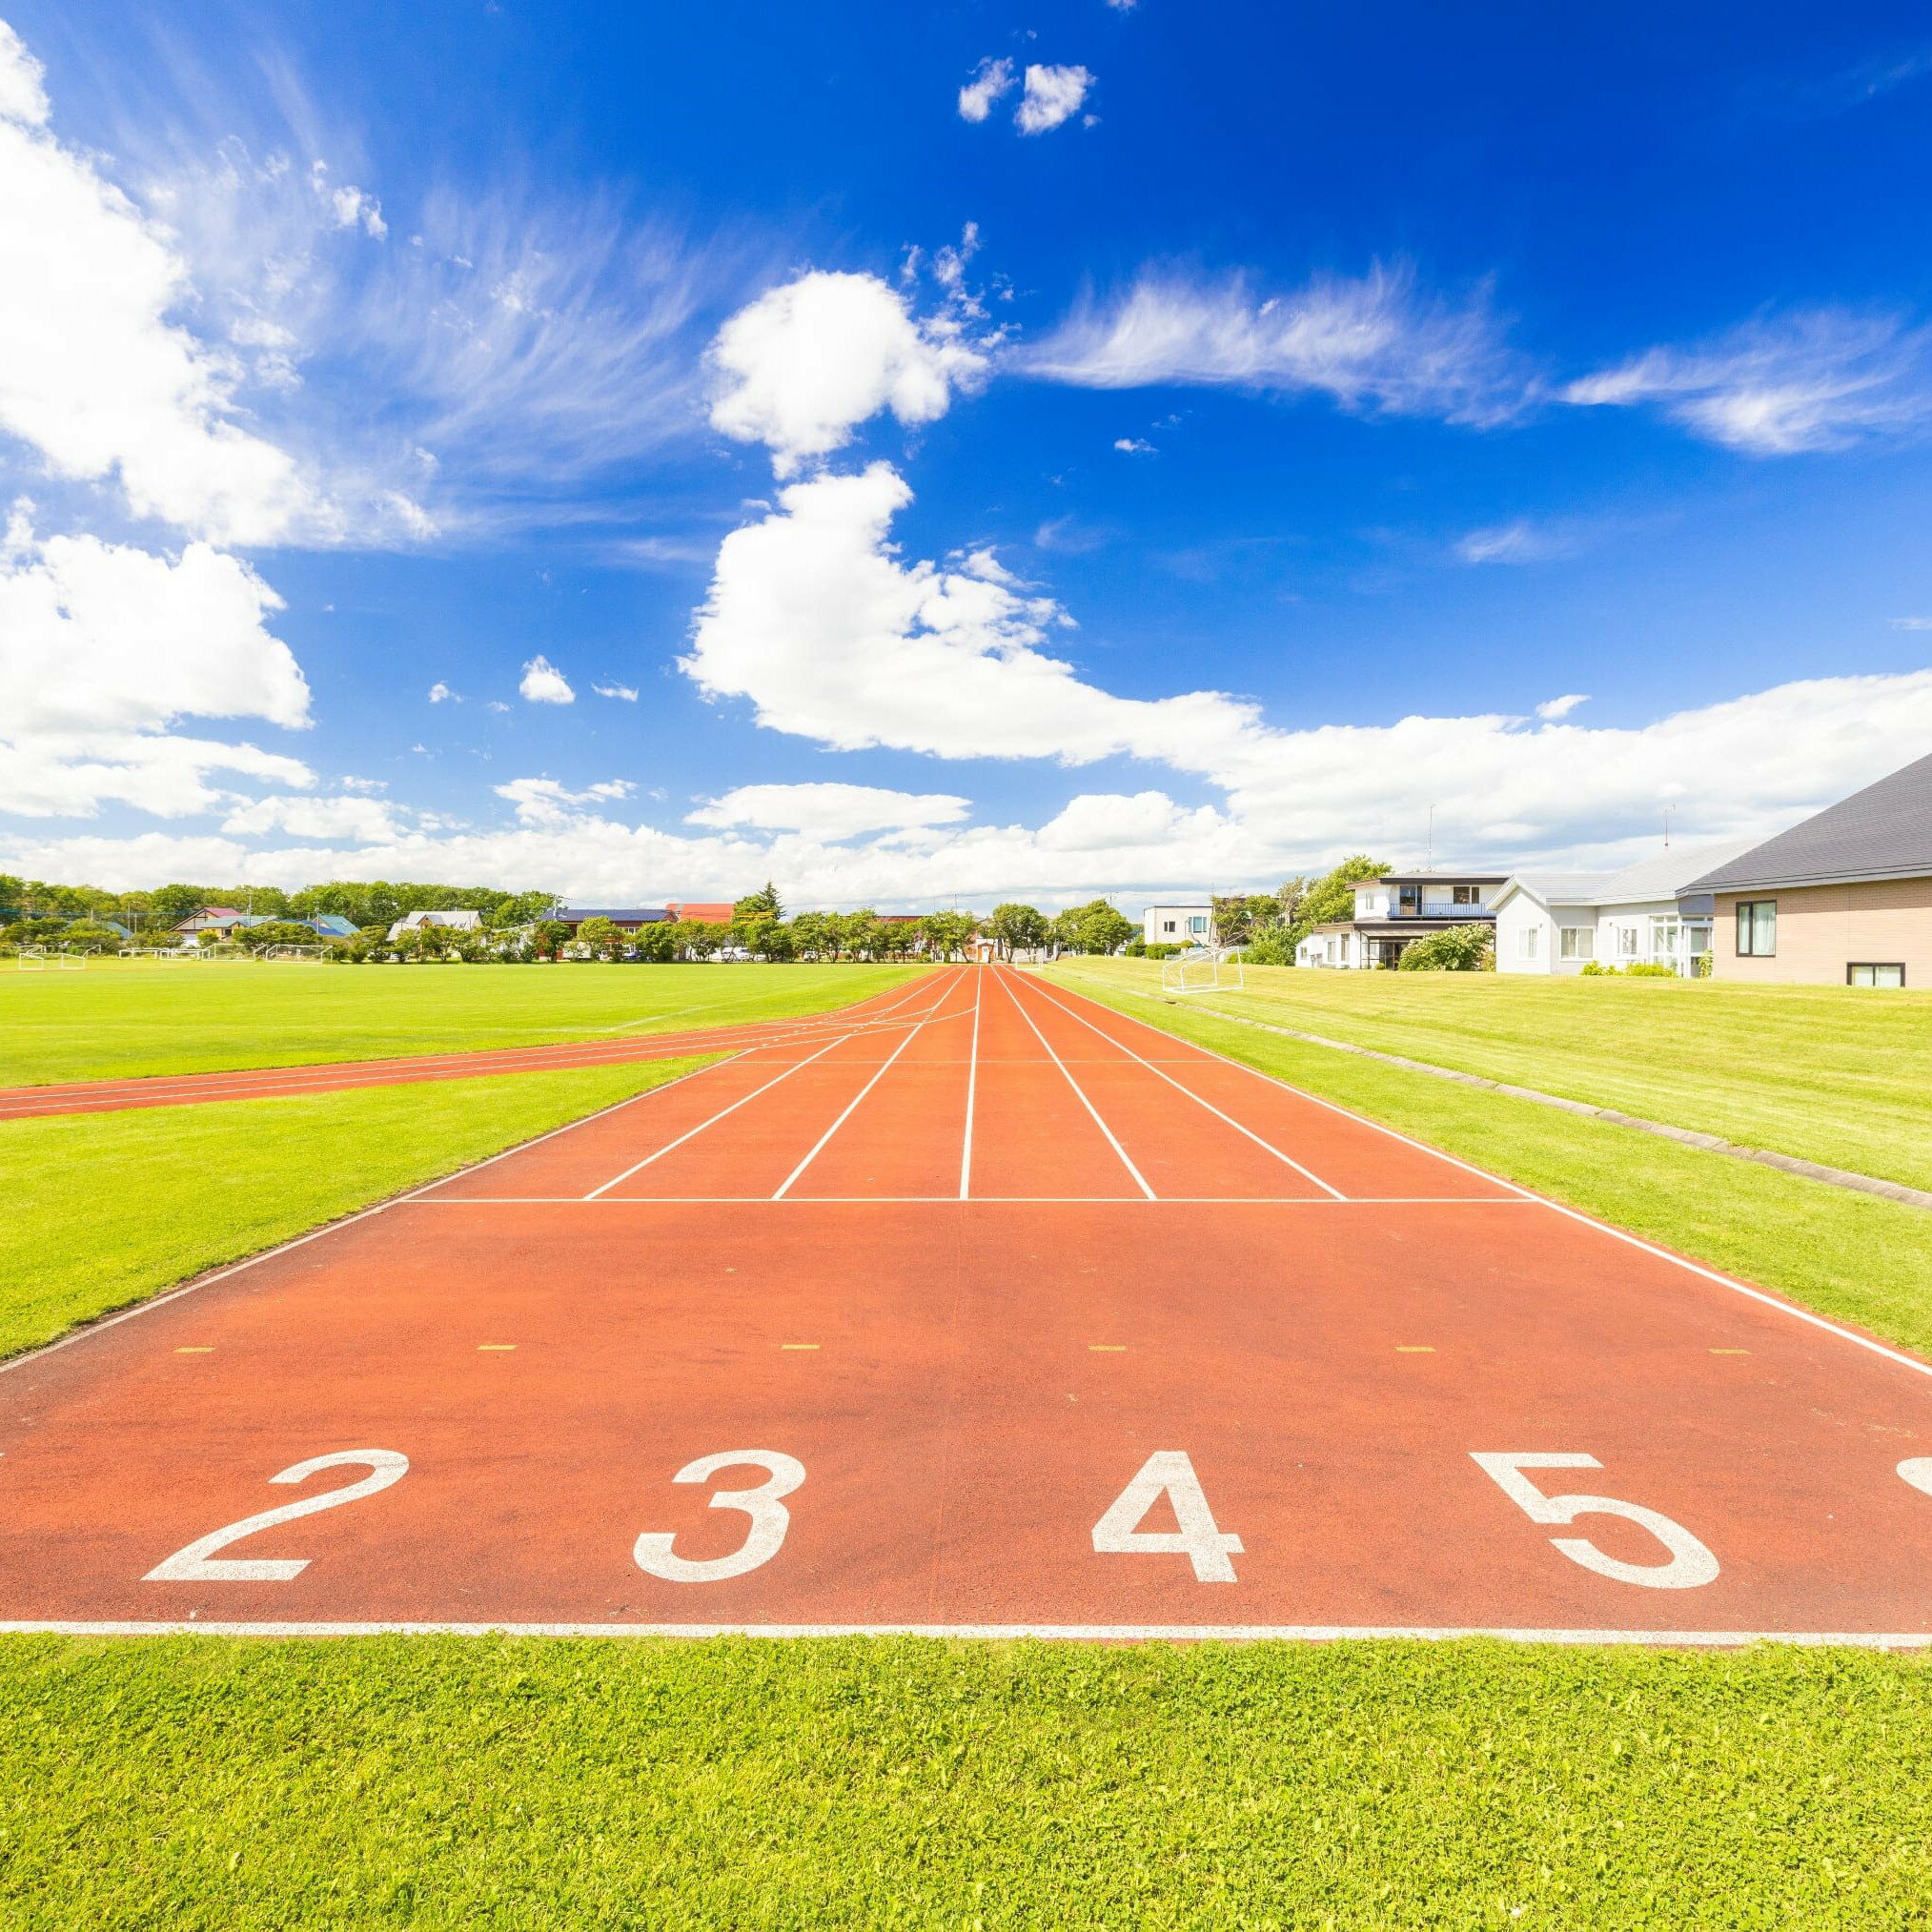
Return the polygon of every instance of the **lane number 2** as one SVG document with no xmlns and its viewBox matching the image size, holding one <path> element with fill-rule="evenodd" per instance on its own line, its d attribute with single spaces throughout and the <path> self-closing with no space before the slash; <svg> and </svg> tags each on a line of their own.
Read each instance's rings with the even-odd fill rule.
<svg viewBox="0 0 1932 1932">
<path fill-rule="evenodd" d="M 1236 1582 L 1231 1555 L 1244 1553 L 1239 1535 L 1219 1530 L 1187 1452 L 1167 1451 L 1154 1453 L 1092 1528 L 1092 1546 L 1098 1554 L 1185 1555 L 1190 1559 L 1196 1580 L 1204 1582 Z M 1169 1498 L 1179 1528 L 1174 1531 L 1147 1531 L 1138 1527 L 1163 1494 Z"/>
<path fill-rule="evenodd" d="M 805 1469 L 798 1459 L 777 1451 L 750 1450 L 718 1453 L 698 1458 L 678 1471 L 672 1479 L 680 1483 L 702 1483 L 721 1470 L 746 1465 L 765 1470 L 768 1480 L 751 1489 L 715 1491 L 709 1498 L 709 1507 L 742 1511 L 751 1519 L 745 1540 L 736 1552 L 715 1559 L 689 1559 L 674 1554 L 671 1533 L 645 1532 L 637 1538 L 633 1554 L 638 1566 L 648 1574 L 678 1583 L 722 1580 L 746 1574 L 770 1560 L 783 1546 L 791 1519 L 782 1498 L 798 1490 L 805 1480 Z"/>
<path fill-rule="evenodd" d="M 1582 1537 L 1552 1537 L 1552 1546 L 1586 1569 L 1612 1579 L 1654 1588 L 1681 1589 L 1706 1585 L 1720 1574 L 1717 1557 L 1695 1535 L 1672 1519 L 1646 1506 L 1592 1495 L 1547 1495 L 1520 1472 L 1526 1469 L 1598 1469 L 1603 1465 L 1592 1455 L 1576 1453 L 1510 1454 L 1471 1452 L 1473 1459 L 1537 1524 L 1571 1524 L 1581 1515 L 1616 1515 L 1640 1525 L 1671 1554 L 1662 1564 L 1637 1564 L 1610 1556 Z"/>
<path fill-rule="evenodd" d="M 254 1515 L 199 1538 L 162 1561 L 142 1579 L 151 1581 L 281 1581 L 293 1579 L 308 1567 L 309 1559 L 218 1558 L 214 1553 L 272 1527 L 332 1509 L 376 1493 L 397 1482 L 409 1469 L 407 1457 L 388 1450 L 351 1450 L 315 1456 L 287 1468 L 271 1478 L 275 1484 L 296 1484 L 326 1469 L 351 1466 L 367 1468 L 371 1474 L 353 1483 Z"/>
</svg>

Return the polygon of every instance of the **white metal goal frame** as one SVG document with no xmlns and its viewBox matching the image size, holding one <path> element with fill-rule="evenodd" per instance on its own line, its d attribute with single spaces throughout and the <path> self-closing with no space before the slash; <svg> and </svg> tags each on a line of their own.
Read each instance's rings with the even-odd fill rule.
<svg viewBox="0 0 1932 1932">
<path fill-rule="evenodd" d="M 1242 959 L 1238 950 L 1202 945 L 1161 962 L 1163 992 L 1182 994 L 1222 990 L 1243 990 L 1244 985 Z"/>
</svg>

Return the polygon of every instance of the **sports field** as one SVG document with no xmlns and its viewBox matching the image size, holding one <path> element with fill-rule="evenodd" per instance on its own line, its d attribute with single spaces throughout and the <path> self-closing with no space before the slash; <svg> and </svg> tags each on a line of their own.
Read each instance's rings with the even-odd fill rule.
<svg viewBox="0 0 1932 1932">
<path fill-rule="evenodd" d="M 1069 981 L 999 969 L 914 972 L 853 1006 L 747 1033 L 677 1080 L 646 1064 L 0 1123 L 0 1145 L 412 1102 L 422 1126 L 475 1086 L 500 1110 L 539 1082 L 661 1081 L 652 1090 L 0 1373 L 0 1704 L 19 1746 L 0 1779 L 0 1894 L 21 1923 L 702 1923 L 1708 1924 L 1915 1923 L 1928 1907 L 1923 1643 L 1932 1639 L 1932 1374 L 1868 1334 L 1712 1251 L 1721 1234 L 1830 1190 L 1183 1012 L 1091 1002 Z M 1926 1299 L 1891 1232 L 1932 1216 L 1840 1196 L 1862 1219 L 1848 1273 L 1900 1266 L 1899 1311 Z M 1299 1055 L 1290 1088 L 1257 1068 L 1256 1053 Z M 1631 1240 L 1674 1215 L 1699 1239 Z M 1190 1638 L 1114 1651 L 1086 1637 Z"/>
<path fill-rule="evenodd" d="M 80 973 L 0 972 L 0 1088 L 118 1077 L 143 1077 L 530 1047 L 549 1043 L 612 1043 L 658 1032 L 785 1019 L 839 1007 L 902 983 L 919 968 L 890 966 L 624 965 L 349 966 L 223 961 L 163 966 L 138 962 L 96 962 Z"/>
</svg>

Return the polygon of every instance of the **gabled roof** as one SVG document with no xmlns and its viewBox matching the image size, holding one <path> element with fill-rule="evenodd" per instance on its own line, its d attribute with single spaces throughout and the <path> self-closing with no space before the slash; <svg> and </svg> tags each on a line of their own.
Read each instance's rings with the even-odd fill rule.
<svg viewBox="0 0 1932 1932">
<path fill-rule="evenodd" d="M 1932 875 L 1932 755 L 1927 755 L 1692 881 L 1696 889 L 1713 891 Z"/>
<path fill-rule="evenodd" d="M 1603 873 L 1521 873 L 1512 875 L 1496 903 L 1518 890 L 1546 905 L 1607 906 L 1671 900 L 1689 890 L 1697 876 L 1748 849 L 1747 842 L 1732 841 L 1672 848 L 1617 871 Z"/>
</svg>

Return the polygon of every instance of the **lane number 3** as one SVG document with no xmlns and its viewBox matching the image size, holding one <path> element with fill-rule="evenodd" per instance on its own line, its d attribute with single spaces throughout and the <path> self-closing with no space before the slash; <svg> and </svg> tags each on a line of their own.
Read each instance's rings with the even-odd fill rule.
<svg viewBox="0 0 1932 1932">
<path fill-rule="evenodd" d="M 272 1527 L 326 1511 L 376 1493 L 397 1482 L 409 1469 L 407 1457 L 388 1450 L 351 1450 L 315 1456 L 289 1467 L 269 1479 L 275 1484 L 296 1484 L 328 1468 L 365 1467 L 371 1474 L 355 1482 L 254 1515 L 203 1536 L 165 1559 L 142 1579 L 149 1581 L 284 1581 L 293 1579 L 308 1567 L 309 1559 L 224 1558 L 214 1553 Z"/>
<path fill-rule="evenodd" d="M 805 1467 L 796 1458 L 776 1451 L 721 1452 L 696 1459 L 678 1471 L 672 1479 L 680 1483 L 702 1483 L 722 1469 L 750 1465 L 765 1471 L 768 1480 L 750 1489 L 718 1490 L 709 1497 L 709 1507 L 742 1511 L 751 1521 L 744 1541 L 734 1554 L 712 1559 L 691 1559 L 675 1555 L 671 1533 L 645 1532 L 637 1538 L 633 1554 L 637 1565 L 648 1574 L 675 1582 L 701 1582 L 722 1580 L 746 1574 L 770 1560 L 783 1544 L 791 1517 L 782 1499 L 799 1489 L 805 1480 Z"/>
<path fill-rule="evenodd" d="M 1582 1515 L 1613 1515 L 1640 1525 L 1670 1553 L 1662 1564 L 1637 1564 L 1608 1556 L 1583 1537 L 1552 1537 L 1552 1546 L 1586 1569 L 1615 1580 L 1661 1589 L 1694 1588 L 1713 1581 L 1720 1572 L 1717 1557 L 1692 1533 L 1659 1512 L 1635 1503 L 1591 1495 L 1547 1495 L 1520 1472 L 1526 1469 L 1598 1469 L 1603 1465 L 1592 1455 L 1576 1453 L 1504 1454 L 1472 1452 L 1473 1460 L 1537 1524 L 1570 1524 Z"/>
</svg>

